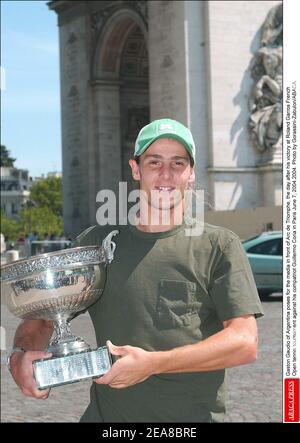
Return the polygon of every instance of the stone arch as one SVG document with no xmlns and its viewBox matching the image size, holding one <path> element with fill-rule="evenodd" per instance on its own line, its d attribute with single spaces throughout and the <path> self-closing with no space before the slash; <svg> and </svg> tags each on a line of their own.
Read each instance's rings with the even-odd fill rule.
<svg viewBox="0 0 300 443">
<path fill-rule="evenodd" d="M 140 128 L 149 121 L 149 90 L 148 67 L 147 32 L 146 26 L 141 16 L 132 9 L 123 9 L 114 13 L 106 20 L 98 34 L 97 43 L 92 61 L 91 78 L 95 108 L 97 112 L 96 122 L 97 128 L 101 128 L 101 134 L 96 141 L 96 151 L 102 164 L 102 181 L 98 183 L 98 187 L 109 184 L 113 187 L 110 179 L 103 176 L 110 172 L 116 182 L 118 177 L 119 181 L 128 181 L 129 190 L 134 186 L 128 162 L 133 153 L 134 142 Z M 109 140 L 112 134 L 114 140 L 111 144 L 114 151 L 114 158 L 104 154 L 108 150 Z M 115 168 L 114 172 L 104 167 L 104 163 L 110 164 L 113 160 Z"/>
<path fill-rule="evenodd" d="M 107 76 L 118 78 L 119 74 L 119 62 L 126 39 L 133 26 L 138 26 L 142 32 L 146 42 L 148 39 L 148 33 L 146 25 L 142 17 L 138 13 L 131 9 L 123 9 L 117 11 L 108 18 L 99 32 L 96 40 L 97 40 L 92 60 L 91 80 L 92 82 Z"/>
</svg>

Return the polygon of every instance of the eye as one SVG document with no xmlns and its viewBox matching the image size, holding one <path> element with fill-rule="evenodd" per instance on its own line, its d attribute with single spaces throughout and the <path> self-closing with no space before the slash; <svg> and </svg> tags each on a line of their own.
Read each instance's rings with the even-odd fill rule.
<svg viewBox="0 0 300 443">
<path fill-rule="evenodd" d="M 152 160 L 151 162 L 150 160 L 150 165 L 154 165 L 155 166 L 159 165 L 160 162 L 156 160 Z"/>
<path fill-rule="evenodd" d="M 183 161 L 175 161 L 175 166 L 178 167 L 184 167 L 185 165 Z"/>
</svg>

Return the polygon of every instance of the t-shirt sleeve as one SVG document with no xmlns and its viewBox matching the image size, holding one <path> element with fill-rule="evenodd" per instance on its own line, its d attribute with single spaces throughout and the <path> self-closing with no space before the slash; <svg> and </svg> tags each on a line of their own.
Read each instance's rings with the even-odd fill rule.
<svg viewBox="0 0 300 443">
<path fill-rule="evenodd" d="M 261 317 L 263 313 L 262 305 L 260 301 L 252 271 L 246 254 L 240 241 L 237 237 L 230 239 L 220 254 L 211 278 L 209 293 L 216 308 L 219 317 L 221 321 L 225 321 L 229 319 L 252 314 L 256 317 Z"/>
</svg>

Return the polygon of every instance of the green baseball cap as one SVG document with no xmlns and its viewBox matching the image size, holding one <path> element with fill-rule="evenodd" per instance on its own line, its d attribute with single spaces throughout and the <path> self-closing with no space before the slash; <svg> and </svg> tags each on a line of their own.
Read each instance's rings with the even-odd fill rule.
<svg viewBox="0 0 300 443">
<path fill-rule="evenodd" d="M 185 147 L 195 163 L 195 144 L 191 133 L 189 129 L 179 122 L 171 119 L 158 119 L 160 120 L 155 120 L 150 123 L 142 128 L 139 133 L 136 140 L 135 147 L 134 156 L 139 156 L 144 153 L 149 146 L 155 141 L 161 138 L 170 138 L 174 139 L 178 141 Z"/>
</svg>

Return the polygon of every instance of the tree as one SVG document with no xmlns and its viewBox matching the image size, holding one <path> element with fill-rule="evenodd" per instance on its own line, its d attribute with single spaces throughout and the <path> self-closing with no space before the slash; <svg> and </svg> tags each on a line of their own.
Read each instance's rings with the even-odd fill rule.
<svg viewBox="0 0 300 443">
<path fill-rule="evenodd" d="M 49 177 L 34 184 L 31 189 L 30 198 L 24 205 L 20 213 L 19 220 L 15 220 L 8 217 L 1 210 L 1 231 L 8 240 L 15 241 L 22 233 L 22 236 L 27 236 L 31 233 L 36 232 L 40 240 L 44 238 L 45 233 L 52 234 L 59 236 L 63 235 L 62 200 L 62 179 L 55 177 Z"/>
<path fill-rule="evenodd" d="M 14 158 L 10 157 L 10 151 L 3 145 L 1 145 L 1 151 L 0 166 L 3 167 L 13 167 L 14 165 L 13 163 L 17 160 Z"/>
<path fill-rule="evenodd" d="M 43 240 L 45 233 L 53 234 L 60 237 L 63 233 L 63 220 L 61 216 L 54 214 L 50 207 L 43 207 L 34 207 L 26 208 L 21 210 L 20 219 L 20 224 L 22 228 L 22 233 L 23 231 L 27 237 L 30 232 L 36 232 L 39 238 Z"/>
<path fill-rule="evenodd" d="M 1 231 L 4 236 L 6 241 L 16 241 L 20 234 L 21 230 L 21 226 L 19 221 L 11 218 L 7 217 L 2 208 L 1 211 Z"/>
<path fill-rule="evenodd" d="M 40 180 L 33 184 L 30 191 L 30 199 L 35 203 L 38 208 L 47 208 L 51 210 L 56 216 L 62 216 L 62 179 L 59 177 L 48 177 L 48 178 Z"/>
</svg>

